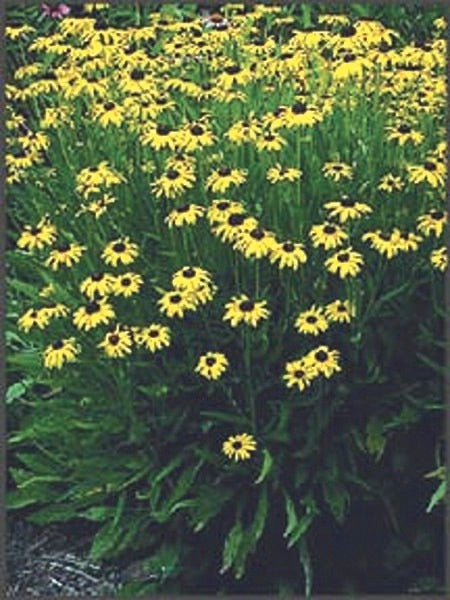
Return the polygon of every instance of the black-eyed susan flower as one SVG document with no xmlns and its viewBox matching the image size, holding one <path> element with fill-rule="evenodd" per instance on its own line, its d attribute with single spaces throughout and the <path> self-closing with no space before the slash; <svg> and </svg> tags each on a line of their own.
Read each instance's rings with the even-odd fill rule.
<svg viewBox="0 0 450 600">
<path fill-rule="evenodd" d="M 220 199 L 218 200 L 214 200 L 211 205 L 207 210 L 207 218 L 210 224 L 219 223 L 225 222 L 228 217 L 231 213 L 245 213 L 245 208 L 240 202 L 224 199 Z"/>
<path fill-rule="evenodd" d="M 259 225 L 255 218 L 247 216 L 239 210 L 236 212 L 230 211 L 225 221 L 220 223 L 212 228 L 212 232 L 224 242 L 233 242 L 237 240 L 240 234 L 244 232 L 246 229 L 255 228 Z"/>
<path fill-rule="evenodd" d="M 388 193 L 391 193 L 395 191 L 399 191 L 405 186 L 400 176 L 396 176 L 390 173 L 388 173 L 382 177 L 377 187 L 378 190 L 384 191 Z"/>
<path fill-rule="evenodd" d="M 152 353 L 162 349 L 162 348 L 170 346 L 171 333 L 169 327 L 156 323 L 152 323 L 146 327 L 140 328 L 135 328 L 134 336 L 137 344 L 143 346 Z"/>
<path fill-rule="evenodd" d="M 325 306 L 325 314 L 328 320 L 331 321 L 341 323 L 349 323 L 356 313 L 354 305 L 348 300 L 337 300 L 330 303 Z"/>
<path fill-rule="evenodd" d="M 43 357 L 44 366 L 49 369 L 60 369 L 67 363 L 75 362 L 77 359 L 77 355 L 81 352 L 81 348 L 76 342 L 75 337 L 65 339 L 57 340 L 50 345 L 44 350 Z"/>
<path fill-rule="evenodd" d="M 102 254 L 101 257 L 107 265 L 115 267 L 119 264 L 127 265 L 133 263 L 138 256 L 139 252 L 137 244 L 131 242 L 129 236 L 121 238 L 112 241 L 107 245 Z"/>
<path fill-rule="evenodd" d="M 225 305 L 226 311 L 223 318 L 224 321 L 230 321 L 230 325 L 233 327 L 237 327 L 242 322 L 253 327 L 256 327 L 260 321 L 269 318 L 270 311 L 266 308 L 267 304 L 267 301 L 262 301 L 256 302 L 252 300 L 245 294 L 241 294 L 240 296 L 235 296 Z"/>
<path fill-rule="evenodd" d="M 246 169 L 231 168 L 225 165 L 223 165 L 211 173 L 206 180 L 206 187 L 215 193 L 224 193 L 229 187 L 240 185 L 245 182 L 247 173 Z"/>
<path fill-rule="evenodd" d="M 351 180 L 353 176 L 352 167 L 342 162 L 326 162 L 323 166 L 322 171 L 326 177 L 331 179 L 337 183 L 343 179 Z"/>
<path fill-rule="evenodd" d="M 137 273 L 127 272 L 114 278 L 111 287 L 112 294 L 116 296 L 122 296 L 127 298 L 139 292 L 140 289 L 143 284 L 143 279 L 141 275 Z"/>
<path fill-rule="evenodd" d="M 338 350 L 330 350 L 327 346 L 323 345 L 308 353 L 306 360 L 317 370 L 319 374 L 323 375 L 327 378 L 330 378 L 334 373 L 342 370 L 339 363 L 340 354 Z"/>
<path fill-rule="evenodd" d="M 312 240 L 314 247 L 322 247 L 326 250 L 333 249 L 341 246 L 348 238 L 348 234 L 337 224 L 329 222 L 326 222 L 322 224 L 312 225 L 309 235 Z"/>
<path fill-rule="evenodd" d="M 329 325 L 322 307 L 317 307 L 313 304 L 309 309 L 298 314 L 295 323 L 295 328 L 299 333 L 310 334 L 316 336 L 327 330 Z"/>
<path fill-rule="evenodd" d="M 287 241 L 275 243 L 270 249 L 269 259 L 271 263 L 278 263 L 278 269 L 290 268 L 296 271 L 300 265 L 305 263 L 307 260 L 307 256 L 303 244 L 293 242 L 287 239 Z"/>
<path fill-rule="evenodd" d="M 112 186 L 117 185 L 125 181 L 125 178 L 114 170 L 110 168 L 107 161 L 102 161 L 97 165 L 86 168 L 80 171 L 76 178 L 76 192 L 87 198 L 90 194 L 102 192 L 102 187 L 106 189 Z"/>
<path fill-rule="evenodd" d="M 209 380 L 215 380 L 221 377 L 226 370 L 229 364 L 228 360 L 223 353 L 209 351 L 200 357 L 195 370 L 199 374 Z"/>
<path fill-rule="evenodd" d="M 215 143 L 215 138 L 212 132 L 206 128 L 204 124 L 200 123 L 190 123 L 184 129 L 184 136 L 179 145 L 188 152 L 194 152 L 201 148 L 210 146 Z"/>
<path fill-rule="evenodd" d="M 98 296 L 107 296 L 112 290 L 113 284 L 115 280 L 114 276 L 112 274 L 100 272 L 95 272 L 84 280 L 80 285 L 80 291 L 87 296 L 88 299 L 92 300 Z"/>
<path fill-rule="evenodd" d="M 423 240 L 423 238 L 412 232 L 402 231 L 396 227 L 392 232 L 391 236 L 398 246 L 400 251 L 403 252 L 418 251 L 419 245 Z"/>
<path fill-rule="evenodd" d="M 290 107 L 289 107 L 284 116 L 285 123 L 287 128 L 303 126 L 309 127 L 322 120 L 323 120 L 323 116 L 320 110 L 316 107 L 312 105 L 308 105 L 304 100 L 298 100 Z"/>
<path fill-rule="evenodd" d="M 108 205 L 116 203 L 116 198 L 109 194 L 104 194 L 102 197 L 91 201 L 87 204 L 81 204 L 81 209 L 74 215 L 77 217 L 87 212 L 93 214 L 97 220 L 101 216 L 106 213 L 108 209 Z"/>
<path fill-rule="evenodd" d="M 222 451 L 227 457 L 236 461 L 250 459 L 251 455 L 257 448 L 257 444 L 252 435 L 246 433 L 242 433 L 234 436 L 230 436 L 222 445 Z"/>
<path fill-rule="evenodd" d="M 192 310 L 196 310 L 197 304 L 191 292 L 187 290 L 176 290 L 167 292 L 157 301 L 160 307 L 160 311 L 165 314 L 170 318 L 174 317 L 183 318 L 186 311 Z"/>
<path fill-rule="evenodd" d="M 367 232 L 361 237 L 362 241 L 368 241 L 371 247 L 380 254 L 386 256 L 387 259 L 391 259 L 398 254 L 401 248 L 399 242 L 398 235 L 394 235 L 378 230 L 373 232 Z"/>
<path fill-rule="evenodd" d="M 189 170 L 193 172 L 195 170 L 197 162 L 195 157 L 184 152 L 179 151 L 174 154 L 168 157 L 165 162 L 165 169 L 173 169 L 181 168 L 181 170 Z"/>
<path fill-rule="evenodd" d="M 27 333 L 31 330 L 30 329 L 36 326 L 40 329 L 43 329 L 49 325 L 51 319 L 51 315 L 46 308 L 36 309 L 31 308 L 18 319 L 18 327 Z"/>
<path fill-rule="evenodd" d="M 233 246 L 233 248 L 239 251 L 247 258 L 255 258 L 259 259 L 268 255 L 272 249 L 276 244 L 275 238 L 273 233 L 263 229 L 259 225 L 250 229 L 247 229 L 239 233 Z"/>
<path fill-rule="evenodd" d="M 66 317 L 70 312 L 68 307 L 62 303 L 58 302 L 52 302 L 52 301 L 46 305 L 43 310 L 47 311 L 50 318 L 57 318 Z"/>
<path fill-rule="evenodd" d="M 111 100 L 108 100 L 94 105 L 92 109 L 92 117 L 103 127 L 107 127 L 112 124 L 117 127 L 121 126 L 124 120 L 125 114 L 121 105 L 116 103 Z"/>
<path fill-rule="evenodd" d="M 180 166 L 176 168 L 170 168 L 151 184 L 151 188 L 158 198 L 164 196 L 170 199 L 176 198 L 178 196 L 188 189 L 192 188 L 194 186 L 196 178 L 194 172 L 188 168 Z"/>
<path fill-rule="evenodd" d="M 434 188 L 445 185 L 446 168 L 444 164 L 431 157 L 429 157 L 424 163 L 423 165 L 407 165 L 408 178 L 411 183 L 417 184 L 423 182 L 427 182 Z"/>
<path fill-rule="evenodd" d="M 39 250 L 46 246 L 52 245 L 56 239 L 57 229 L 49 220 L 47 216 L 44 216 L 36 226 L 32 226 L 26 225 L 17 242 L 17 246 L 22 249 L 32 250 L 37 249 Z"/>
<path fill-rule="evenodd" d="M 237 145 L 240 145 L 246 142 L 255 142 L 261 134 L 261 125 L 257 119 L 250 115 L 246 120 L 235 121 L 225 134 L 228 139 Z"/>
<path fill-rule="evenodd" d="M 111 358 L 122 358 L 132 353 L 132 345 L 133 341 L 131 332 L 127 329 L 123 328 L 118 324 L 113 330 L 107 333 L 102 341 L 98 345 L 98 347 L 103 349 L 106 355 Z"/>
<path fill-rule="evenodd" d="M 338 274 L 340 278 L 345 278 L 349 276 L 355 277 L 359 273 L 364 262 L 362 255 L 354 250 L 350 247 L 339 251 L 326 260 L 325 263 L 327 270 L 334 274 Z"/>
<path fill-rule="evenodd" d="M 401 146 L 402 146 L 409 142 L 415 145 L 419 145 L 424 139 L 424 135 L 419 131 L 412 128 L 410 124 L 403 122 L 395 126 L 389 126 L 385 128 L 388 133 L 387 139 L 395 141 Z"/>
<path fill-rule="evenodd" d="M 440 237 L 442 234 L 447 221 L 447 212 L 442 210 L 438 210 L 434 209 L 427 213 L 419 216 L 417 219 L 417 230 L 427 236 L 433 234 L 437 237 Z"/>
<path fill-rule="evenodd" d="M 71 267 L 80 261 L 82 254 L 86 251 L 86 247 L 75 243 L 64 242 L 57 247 L 56 249 L 51 251 L 45 262 L 45 265 L 51 267 L 52 270 L 56 271 L 61 266 Z"/>
<path fill-rule="evenodd" d="M 162 149 L 167 148 L 174 150 L 182 143 L 184 137 L 182 132 L 174 130 L 168 125 L 154 123 L 147 126 L 141 136 L 141 143 L 145 146 L 150 145 L 154 150 L 159 151 Z"/>
<path fill-rule="evenodd" d="M 112 305 L 107 302 L 106 298 L 93 301 L 86 305 L 79 307 L 75 312 L 73 316 L 73 322 L 78 329 L 88 331 L 96 327 L 101 324 L 108 324 L 111 320 L 115 318 L 115 313 Z"/>
<path fill-rule="evenodd" d="M 359 218 L 366 214 L 370 214 L 372 212 L 372 208 L 366 204 L 357 201 L 344 194 L 340 200 L 325 203 L 324 207 L 329 212 L 329 216 L 333 218 L 337 217 L 340 223 L 344 223 L 348 220 L 351 220 Z"/>
<path fill-rule="evenodd" d="M 266 177 L 269 182 L 273 184 L 284 181 L 293 182 L 298 180 L 301 178 L 302 174 L 301 170 L 293 167 L 283 167 L 278 163 L 273 167 L 272 167 L 267 170 Z"/>
<path fill-rule="evenodd" d="M 172 285 L 174 289 L 182 289 L 190 291 L 194 291 L 203 286 L 211 284 L 211 274 L 207 271 L 199 267 L 186 266 L 176 272 L 172 278 Z"/>
<path fill-rule="evenodd" d="M 194 204 L 185 204 L 169 212 L 165 220 L 169 228 L 176 227 L 181 227 L 185 225 L 195 225 L 199 219 L 204 215 L 205 209 L 203 206 Z"/>
<path fill-rule="evenodd" d="M 447 249 L 444 245 L 443 247 L 437 249 L 431 252 L 430 259 L 431 264 L 434 268 L 443 272 L 447 269 L 448 265 L 448 253 Z"/>
<path fill-rule="evenodd" d="M 259 152 L 268 151 L 280 151 L 287 143 L 285 139 L 277 132 L 273 130 L 269 130 L 259 135 L 255 143 L 256 148 Z"/>
<path fill-rule="evenodd" d="M 312 384 L 312 381 L 320 374 L 312 362 L 303 358 L 286 363 L 285 368 L 285 373 L 283 377 L 288 388 L 297 386 L 300 391 L 303 391 Z"/>
<path fill-rule="evenodd" d="M 40 298 L 48 298 L 52 296 L 55 292 L 55 288 L 53 284 L 47 284 L 49 285 L 43 287 L 39 293 Z"/>
</svg>

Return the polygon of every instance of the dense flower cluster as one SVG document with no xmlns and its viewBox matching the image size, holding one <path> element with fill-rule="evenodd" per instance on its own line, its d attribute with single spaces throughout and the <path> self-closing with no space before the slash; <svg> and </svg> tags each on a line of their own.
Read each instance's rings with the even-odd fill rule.
<svg viewBox="0 0 450 600">
<path fill-rule="evenodd" d="M 397 32 L 378 22 L 362 19 L 353 23 L 345 15 L 321 14 L 314 30 L 295 29 L 279 38 L 264 28 L 269 13 L 275 28 L 285 23 L 281 8 L 256 5 L 243 11 L 232 4 L 219 20 L 162 18 L 157 11 L 140 27 L 101 26 L 94 16 L 61 18 L 52 34 L 39 37 L 31 26 L 7 26 L 7 42 L 25 44 L 30 61 L 16 69 L 12 83 L 6 84 L 7 116 L 6 180 L 11 190 L 32 188 L 40 191 L 25 210 L 16 246 L 47 273 L 40 306 L 25 307 L 17 326 L 27 334 L 39 331 L 44 368 L 52 370 L 77 362 L 92 339 L 103 360 L 131 359 L 134 353 L 170 353 L 173 340 L 182 340 L 181 330 L 195 327 L 190 319 L 195 316 L 233 336 L 239 353 L 241 340 L 278 329 L 280 320 L 299 333 L 301 356 L 286 348 L 278 365 L 278 380 L 302 393 L 320 377 L 328 379 L 342 370 L 341 354 L 332 337 L 334 329 L 357 321 L 360 298 L 356 297 L 377 255 L 390 262 L 412 253 L 437 273 L 446 270 L 449 261 L 442 240 L 447 214 L 443 207 L 446 171 L 444 131 L 445 81 L 445 41 L 440 26 L 427 44 L 400 45 Z M 224 347 L 220 333 L 212 346 L 205 346 L 185 369 L 217 386 L 243 362 Z M 236 461 L 250 458 L 258 446 L 251 434 L 232 435 L 223 445 L 223 453 Z M 171 276 L 158 274 L 153 261 L 171 261 Z M 72 301 L 61 302 L 63 288 L 72 292 Z M 161 238 L 169 243 L 162 255 L 157 254 Z M 321 277 L 333 283 L 323 287 L 312 285 Z M 375 121 L 378 134 L 370 133 L 369 119 Z M 301 295 L 288 296 L 301 281 Z M 342 144 L 330 132 L 340 129 Z M 278 298 L 280 290 L 287 296 L 287 302 Z M 314 347 L 308 346 L 312 338 L 320 340 Z"/>
</svg>

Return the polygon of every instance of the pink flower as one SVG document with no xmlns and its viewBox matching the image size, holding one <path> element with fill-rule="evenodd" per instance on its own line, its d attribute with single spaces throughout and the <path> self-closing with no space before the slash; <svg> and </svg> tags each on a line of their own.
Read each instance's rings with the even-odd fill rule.
<svg viewBox="0 0 450 600">
<path fill-rule="evenodd" d="M 62 3 L 55 6 L 51 6 L 47 4 L 43 3 L 42 6 L 42 12 L 44 15 L 53 19 L 61 19 L 70 14 L 70 8 L 66 4 Z"/>
</svg>

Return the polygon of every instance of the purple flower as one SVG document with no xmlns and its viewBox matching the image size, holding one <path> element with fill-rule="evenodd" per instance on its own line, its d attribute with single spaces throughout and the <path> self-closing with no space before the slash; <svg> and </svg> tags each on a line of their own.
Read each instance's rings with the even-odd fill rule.
<svg viewBox="0 0 450 600">
<path fill-rule="evenodd" d="M 67 5 L 63 3 L 59 3 L 59 4 L 55 6 L 51 6 L 43 2 L 42 7 L 42 12 L 44 15 L 53 19 L 61 19 L 70 14 L 70 9 Z"/>
</svg>

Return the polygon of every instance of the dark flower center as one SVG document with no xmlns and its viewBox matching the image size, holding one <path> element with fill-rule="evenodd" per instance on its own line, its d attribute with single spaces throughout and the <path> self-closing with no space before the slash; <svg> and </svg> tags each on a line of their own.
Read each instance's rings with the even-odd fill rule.
<svg viewBox="0 0 450 600">
<path fill-rule="evenodd" d="M 295 114 L 304 114 L 307 110 L 307 106 L 305 103 L 301 102 L 296 102 L 292 107 L 292 112 Z"/>
<path fill-rule="evenodd" d="M 340 312 L 346 312 L 347 310 L 345 305 L 344 304 L 340 304 L 337 306 L 337 310 Z"/>
<path fill-rule="evenodd" d="M 354 26 L 352 25 L 349 25 L 345 26 L 341 29 L 340 34 L 341 37 L 351 37 L 356 34 L 356 30 Z"/>
<path fill-rule="evenodd" d="M 107 111 L 113 110 L 115 107 L 115 103 L 110 101 L 110 102 L 105 103 L 103 106 L 104 110 Z"/>
<path fill-rule="evenodd" d="M 158 124 L 156 128 L 156 133 L 161 136 L 164 136 L 169 134 L 171 130 L 170 127 L 167 126 L 162 124 Z"/>
<path fill-rule="evenodd" d="M 322 350 L 319 350 L 319 351 L 315 353 L 315 358 L 320 362 L 325 362 L 328 358 L 328 353 Z"/>
<path fill-rule="evenodd" d="M 212 357 L 208 357 L 205 362 L 206 362 L 207 366 L 211 367 L 212 366 L 216 363 L 216 359 Z"/>
<path fill-rule="evenodd" d="M 323 228 L 323 232 L 328 235 L 332 235 L 332 234 L 336 233 L 336 227 L 332 225 L 327 225 Z"/>
<path fill-rule="evenodd" d="M 430 217 L 434 220 L 442 220 L 443 216 L 444 218 L 444 213 L 441 211 L 433 211 L 431 212 L 430 213 Z"/>
<path fill-rule="evenodd" d="M 267 141 L 271 141 L 275 140 L 275 136 L 271 133 L 269 132 L 264 135 L 264 139 Z"/>
<path fill-rule="evenodd" d="M 181 302 L 182 298 L 179 294 L 175 294 L 170 297 L 170 302 L 174 304 Z"/>
<path fill-rule="evenodd" d="M 279 58 L 282 60 L 286 60 L 291 58 L 295 55 L 294 54 L 290 52 L 286 52 L 281 54 L 280 54 Z"/>
<path fill-rule="evenodd" d="M 88 315 L 95 314 L 93 313 L 99 312 L 100 308 L 100 305 L 96 302 L 92 302 L 86 306 L 85 311 Z"/>
<path fill-rule="evenodd" d="M 236 451 L 240 450 L 242 447 L 242 443 L 238 441 L 234 441 L 232 444 L 233 449 Z"/>
<path fill-rule="evenodd" d="M 424 168 L 428 171 L 435 171 L 436 169 L 436 163 L 435 163 L 431 161 L 426 161 L 424 165 Z"/>
<path fill-rule="evenodd" d="M 191 129 L 191 133 L 196 136 L 199 136 L 203 134 L 204 133 L 204 129 L 199 125 L 194 125 Z"/>
<path fill-rule="evenodd" d="M 126 249 L 126 245 L 122 242 L 117 242 L 112 246 L 112 250 L 117 253 L 123 253 Z"/>
<path fill-rule="evenodd" d="M 158 330 L 153 329 L 151 330 L 150 330 L 148 334 L 150 338 L 155 338 L 159 336 L 159 334 Z"/>
<path fill-rule="evenodd" d="M 120 339 L 118 335 L 117 334 L 113 334 L 108 336 L 108 340 L 110 344 L 115 346 L 116 345 L 118 344 Z"/>
<path fill-rule="evenodd" d="M 250 232 L 250 236 L 254 239 L 259 240 L 263 239 L 265 236 L 265 234 L 263 230 L 259 228 L 255 228 Z"/>
<path fill-rule="evenodd" d="M 140 69 L 136 68 L 132 70 L 130 74 L 130 78 L 135 81 L 142 80 L 144 79 L 145 75 L 144 71 L 143 71 Z"/>
<path fill-rule="evenodd" d="M 160 96 L 159 98 L 155 99 L 155 103 L 158 105 L 163 105 L 167 103 L 168 99 L 166 96 Z"/>
<path fill-rule="evenodd" d="M 224 211 L 228 209 L 230 205 L 230 203 L 226 201 L 222 201 L 218 203 L 217 202 L 216 208 L 221 211 Z"/>
<path fill-rule="evenodd" d="M 91 274 L 91 280 L 95 282 L 100 282 L 104 278 L 104 274 L 102 273 L 96 273 L 98 272 Z"/>
<path fill-rule="evenodd" d="M 355 205 L 355 201 L 352 199 L 346 196 L 344 196 L 341 200 L 341 206 L 346 207 L 354 207 Z"/>
<path fill-rule="evenodd" d="M 229 176 L 231 173 L 231 169 L 227 166 L 222 166 L 218 169 L 217 173 L 221 176 Z"/>
<path fill-rule="evenodd" d="M 188 267 L 182 271 L 183 277 L 190 278 L 191 278 L 195 277 L 196 273 L 195 269 L 191 268 L 193 267 Z"/>
<path fill-rule="evenodd" d="M 343 166 L 338 164 L 334 165 L 333 165 L 332 169 L 337 172 L 341 171 L 342 169 L 343 171 Z"/>
<path fill-rule="evenodd" d="M 337 256 L 338 261 L 343 263 L 344 262 L 348 262 L 350 257 L 351 256 L 347 253 L 342 253 Z"/>
<path fill-rule="evenodd" d="M 30 229 L 30 233 L 35 236 L 39 235 L 41 233 L 42 229 L 39 227 L 33 227 Z"/>
<path fill-rule="evenodd" d="M 285 107 L 279 106 L 273 111 L 273 115 L 276 117 L 280 116 L 285 113 L 286 110 Z"/>
<path fill-rule="evenodd" d="M 297 370 L 294 372 L 294 376 L 298 379 L 301 379 L 305 374 L 306 373 L 302 370 Z"/>
<path fill-rule="evenodd" d="M 34 310 L 30 313 L 30 317 L 33 319 L 36 319 L 38 316 L 38 312 L 35 310 Z"/>
<path fill-rule="evenodd" d="M 63 346 L 64 345 L 62 341 L 60 340 L 56 341 L 52 344 L 52 349 L 57 350 L 61 349 Z"/>
<path fill-rule="evenodd" d="M 175 169 L 169 169 L 166 174 L 166 177 L 171 180 L 174 180 L 178 178 L 179 176 L 179 172 Z"/>
<path fill-rule="evenodd" d="M 70 250 L 70 244 L 66 242 L 58 246 L 58 251 L 61 252 L 68 252 L 66 251 Z"/>
<path fill-rule="evenodd" d="M 103 20 L 97 20 L 94 25 L 94 30 L 104 30 L 108 28 L 108 27 L 107 23 Z"/>
<path fill-rule="evenodd" d="M 411 128 L 409 125 L 405 124 L 401 124 L 398 128 L 398 132 L 402 134 L 406 134 L 411 132 Z"/>
<path fill-rule="evenodd" d="M 347 63 L 350 62 L 351 62 L 356 59 L 356 58 L 355 54 L 351 53 L 346 53 L 343 58 L 343 61 Z"/>
<path fill-rule="evenodd" d="M 126 277 L 121 280 L 121 284 L 126 287 L 130 286 L 131 284 L 131 279 L 128 277 Z"/>
<path fill-rule="evenodd" d="M 311 315 L 306 318 L 306 322 L 312 324 L 317 322 L 317 317 L 313 315 Z"/>
<path fill-rule="evenodd" d="M 228 67 L 227 67 L 224 69 L 227 74 L 231 75 L 239 73 L 241 69 L 240 68 L 238 65 L 232 65 Z"/>
<path fill-rule="evenodd" d="M 385 241 L 389 241 L 390 239 L 390 235 L 386 233 L 380 233 L 379 236 L 379 238 Z"/>
<path fill-rule="evenodd" d="M 229 216 L 228 220 L 228 224 L 232 226 L 240 226 L 244 222 L 245 218 L 242 214 L 233 214 Z"/>
<path fill-rule="evenodd" d="M 91 166 L 93 167 L 89 167 L 89 172 L 95 173 L 96 172 L 99 170 L 97 166 Z"/>
<path fill-rule="evenodd" d="M 186 204 L 181 206 L 176 209 L 178 213 L 182 213 L 187 212 L 189 211 L 190 205 L 188 204 Z"/>
<path fill-rule="evenodd" d="M 249 300 L 245 300 L 241 302 L 239 306 L 240 310 L 244 312 L 248 312 L 252 311 L 255 305 L 253 304 L 255 303 Z"/>
<path fill-rule="evenodd" d="M 288 241 L 289 242 L 285 242 L 282 247 L 285 252 L 293 252 L 295 248 L 294 244 L 292 242 Z"/>
</svg>

